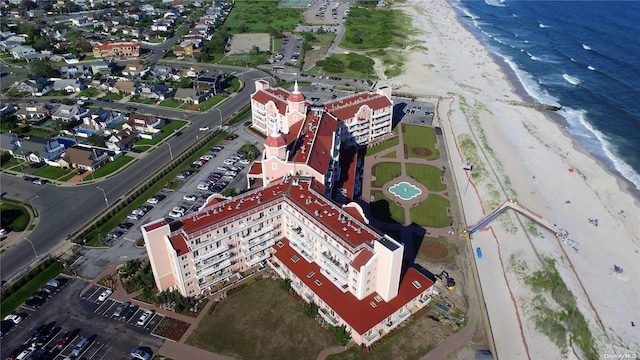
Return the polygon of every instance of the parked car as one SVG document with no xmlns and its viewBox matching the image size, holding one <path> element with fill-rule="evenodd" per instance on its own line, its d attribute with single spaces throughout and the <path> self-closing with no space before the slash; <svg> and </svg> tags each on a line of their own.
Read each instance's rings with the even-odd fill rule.
<svg viewBox="0 0 640 360">
<path fill-rule="evenodd" d="M 148 352 L 141 348 L 136 348 L 130 354 L 133 358 L 141 360 L 147 360 L 151 359 L 151 354 L 148 353 Z"/>
<path fill-rule="evenodd" d="M 210 130 L 210 127 L 206 126 L 208 127 L 201 127 L 200 126 L 199 131 L 206 131 Z"/>
<path fill-rule="evenodd" d="M 61 327 L 57 326 L 52 326 L 47 328 L 47 330 L 42 333 L 34 343 L 36 346 L 40 347 L 47 343 L 50 340 L 60 331 Z"/>
<path fill-rule="evenodd" d="M 230 169 L 226 166 L 219 166 L 218 165 L 217 170 L 221 171 L 225 171 L 225 172 L 229 170 Z"/>
<path fill-rule="evenodd" d="M 53 294 L 57 289 L 53 287 L 47 285 L 43 285 L 45 286 L 40 287 L 40 291 L 42 291 L 46 292 L 50 294 Z"/>
<path fill-rule="evenodd" d="M 45 179 L 36 179 L 31 182 L 34 184 L 39 185 L 43 185 L 47 183 L 48 181 Z"/>
<path fill-rule="evenodd" d="M 11 314 L 9 315 L 8 315 L 2 320 L 6 321 L 10 321 L 17 325 L 18 324 L 23 320 L 26 316 L 25 316 L 21 314 Z"/>
<path fill-rule="evenodd" d="M 139 306 L 137 305 L 132 305 L 134 306 L 129 306 L 124 310 L 120 316 L 120 320 L 123 321 L 128 321 L 135 313 L 138 310 Z"/>
<path fill-rule="evenodd" d="M 170 217 L 178 219 L 182 217 L 183 215 L 183 214 L 178 212 L 172 211 L 170 212 L 169 212 L 168 216 L 170 216 Z"/>
<path fill-rule="evenodd" d="M 186 208 L 185 208 L 181 206 L 176 206 L 174 207 L 173 207 L 172 211 L 178 212 L 184 214 L 186 212 Z"/>
<path fill-rule="evenodd" d="M 51 279 L 53 280 L 49 280 L 46 285 L 49 286 L 57 288 L 61 287 L 63 285 L 61 281 L 58 279 Z"/>
<path fill-rule="evenodd" d="M 215 158 L 215 155 L 211 155 L 207 154 L 202 156 L 199 158 L 205 160 L 209 161 Z"/>
<path fill-rule="evenodd" d="M 127 230 L 133 227 L 134 225 L 131 223 L 126 222 L 118 225 L 117 228 L 120 230 Z"/>
<path fill-rule="evenodd" d="M 140 215 L 131 213 L 127 217 L 128 219 L 137 221 L 141 219 L 143 217 L 141 216 Z"/>
<path fill-rule="evenodd" d="M 140 326 L 145 326 L 148 321 L 150 321 L 151 317 L 152 317 L 154 312 L 151 310 L 147 310 L 141 315 L 137 322 L 137 325 Z"/>
<path fill-rule="evenodd" d="M 76 171 L 77 175 L 81 175 L 85 173 L 87 170 L 84 168 L 80 168 Z"/>
<path fill-rule="evenodd" d="M 112 317 L 117 317 L 118 319 L 121 315 L 124 309 L 128 307 L 131 303 L 129 302 L 124 302 L 126 303 L 122 303 L 115 309 L 113 315 L 112 313 Z"/>
<path fill-rule="evenodd" d="M 251 162 L 247 159 L 242 159 L 238 162 L 241 164 L 245 165 L 249 165 Z"/>
<path fill-rule="evenodd" d="M 79 329 L 78 329 L 71 331 L 67 331 L 63 334 L 61 338 L 56 344 L 56 348 L 61 349 L 71 342 L 79 332 Z"/>
<path fill-rule="evenodd" d="M 0 321 L 0 336 L 4 336 L 7 333 L 16 325 L 13 321 L 7 320 L 4 320 Z"/>
<path fill-rule="evenodd" d="M 84 337 L 82 337 L 76 344 L 73 350 L 70 355 L 72 357 L 77 357 L 82 353 L 89 343 L 89 339 Z"/>
<path fill-rule="evenodd" d="M 106 289 L 99 295 L 98 300 L 99 301 L 101 302 L 106 300 L 113 292 L 114 291 L 110 289 Z"/>
<path fill-rule="evenodd" d="M 245 127 L 248 126 L 252 125 L 252 121 L 246 121 L 244 124 Z"/>
<path fill-rule="evenodd" d="M 238 135 L 234 134 L 231 134 L 227 136 L 224 139 L 224 140 L 229 141 L 236 140 L 234 139 L 238 138 Z"/>
<path fill-rule="evenodd" d="M 187 194 L 188 195 L 184 195 L 183 198 L 186 201 L 194 202 L 198 199 L 197 198 L 195 195 Z"/>
<path fill-rule="evenodd" d="M 243 157 L 241 156 L 244 156 L 246 154 L 244 150 L 240 149 L 236 152 L 239 156 Z"/>
<path fill-rule="evenodd" d="M 214 146 L 211 150 L 217 152 L 221 151 L 223 148 L 224 150 L 224 146 L 220 145 L 216 145 L 218 146 Z"/>
<path fill-rule="evenodd" d="M 107 234 L 107 237 L 114 240 L 120 238 L 120 237 L 125 234 L 121 231 L 112 231 Z"/>
<path fill-rule="evenodd" d="M 227 159 L 223 161 L 223 164 L 229 166 L 234 165 L 236 161 L 232 159 Z"/>
<path fill-rule="evenodd" d="M 150 204 L 157 204 L 159 203 L 159 199 L 155 197 L 148 198 L 146 202 Z"/>
</svg>

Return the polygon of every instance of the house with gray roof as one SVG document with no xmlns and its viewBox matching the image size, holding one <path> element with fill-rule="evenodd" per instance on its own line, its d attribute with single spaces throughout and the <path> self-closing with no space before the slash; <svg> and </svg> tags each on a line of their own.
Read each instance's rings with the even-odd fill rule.
<svg viewBox="0 0 640 360">
<path fill-rule="evenodd" d="M 60 90 L 64 91 L 68 93 L 74 93 L 82 91 L 83 89 L 87 88 L 87 81 L 82 81 L 78 79 L 60 79 L 58 80 L 54 80 L 53 85 L 53 90 Z"/>
<path fill-rule="evenodd" d="M 60 105 L 52 114 L 51 116 L 53 120 L 59 120 L 65 122 L 80 120 L 84 116 L 85 116 L 90 112 L 86 109 L 75 105 Z"/>
<path fill-rule="evenodd" d="M 36 137 L 26 137 L 24 138 L 19 138 L 18 141 L 19 148 L 13 152 L 13 156 L 15 157 L 32 163 L 57 160 L 65 151 L 65 146 L 56 140 L 54 140 Z"/>
</svg>

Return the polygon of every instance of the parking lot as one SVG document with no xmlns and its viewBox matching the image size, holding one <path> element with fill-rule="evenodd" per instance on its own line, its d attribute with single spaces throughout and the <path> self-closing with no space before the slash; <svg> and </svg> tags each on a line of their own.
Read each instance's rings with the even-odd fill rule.
<svg viewBox="0 0 640 360">
<path fill-rule="evenodd" d="M 3 337 L 0 352 L 3 360 L 17 349 L 29 347 L 23 345 L 40 325 L 50 324 L 50 334 L 40 347 L 44 358 L 61 360 L 70 355 L 81 338 L 87 338 L 88 342 L 81 350 L 77 358 L 96 360 L 107 359 L 131 359 L 130 352 L 137 347 L 146 347 L 155 354 L 164 340 L 149 335 L 162 318 L 156 314 L 143 326 L 137 326 L 137 322 L 142 310 L 138 309 L 123 321 L 111 317 L 110 310 L 118 303 L 109 299 L 98 303 L 97 298 L 105 288 L 93 286 L 80 297 L 81 292 L 89 283 L 71 277 L 66 285 L 62 286 L 42 305 L 37 309 L 19 308 L 16 313 L 26 313 L 27 317 L 18 324 L 7 334 Z M 76 331 L 60 348 L 56 346 L 66 331 L 73 332 Z"/>
<path fill-rule="evenodd" d="M 404 123 L 411 124 L 429 126 L 433 126 L 433 121 L 435 114 L 435 106 L 433 103 L 404 98 L 398 98 L 393 101 L 394 105 L 394 123 L 401 121 Z"/>
</svg>

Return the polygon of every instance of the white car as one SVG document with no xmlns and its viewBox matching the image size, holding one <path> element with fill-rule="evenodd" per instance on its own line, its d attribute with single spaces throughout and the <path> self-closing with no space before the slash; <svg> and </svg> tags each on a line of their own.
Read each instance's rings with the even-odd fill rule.
<svg viewBox="0 0 640 360">
<path fill-rule="evenodd" d="M 207 131 L 211 129 L 208 127 L 201 127 L 200 126 L 199 131 Z"/>
<path fill-rule="evenodd" d="M 149 360 L 151 357 L 151 355 L 144 350 L 140 348 L 136 348 L 130 354 L 133 358 L 143 360 Z"/>
<path fill-rule="evenodd" d="M 136 221 L 141 219 L 142 217 L 143 216 L 133 213 L 130 214 L 126 217 L 131 220 L 136 220 Z"/>
<path fill-rule="evenodd" d="M 183 196 L 183 200 L 193 202 L 197 200 L 197 196 L 188 194 Z"/>
<path fill-rule="evenodd" d="M 155 197 L 152 197 L 147 200 L 147 203 L 152 204 L 157 204 L 159 203 L 159 199 Z"/>
<path fill-rule="evenodd" d="M 8 321 L 10 321 L 17 325 L 18 324 L 24 319 L 24 317 L 18 314 L 9 314 L 11 315 L 7 315 L 3 320 Z"/>
<path fill-rule="evenodd" d="M 168 214 L 168 215 L 173 218 L 179 219 L 180 218 L 184 215 L 183 214 L 178 212 L 172 211 Z"/>
<path fill-rule="evenodd" d="M 173 207 L 172 211 L 184 214 L 186 211 L 186 209 L 184 207 L 180 206 L 177 206 Z"/>
<path fill-rule="evenodd" d="M 224 160 L 223 164 L 229 166 L 234 165 L 236 161 L 235 161 L 231 159 L 228 159 Z"/>
<path fill-rule="evenodd" d="M 213 155 L 208 154 L 201 156 L 200 159 L 204 159 L 208 161 L 209 161 L 216 157 Z"/>
<path fill-rule="evenodd" d="M 245 165 L 249 165 L 250 163 L 250 161 L 246 159 L 242 159 L 238 162 L 241 164 Z"/>
<path fill-rule="evenodd" d="M 106 300 L 113 292 L 114 291 L 110 289 L 106 289 L 106 290 L 102 292 L 98 298 L 98 302 L 99 300 L 101 302 Z"/>
<path fill-rule="evenodd" d="M 149 310 L 147 310 L 142 314 L 137 322 L 137 325 L 140 326 L 144 326 L 151 318 L 153 314 L 153 311 Z"/>
</svg>

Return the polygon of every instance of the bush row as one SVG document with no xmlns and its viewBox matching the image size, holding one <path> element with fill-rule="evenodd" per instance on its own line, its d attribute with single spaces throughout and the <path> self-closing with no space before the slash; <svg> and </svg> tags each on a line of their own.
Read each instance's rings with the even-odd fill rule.
<svg viewBox="0 0 640 360">
<path fill-rule="evenodd" d="M 26 284 L 56 261 L 54 258 L 48 257 L 37 265 L 30 271 L 26 274 L 14 282 L 0 293 L 0 298 L 6 299 L 12 295 Z"/>
</svg>

